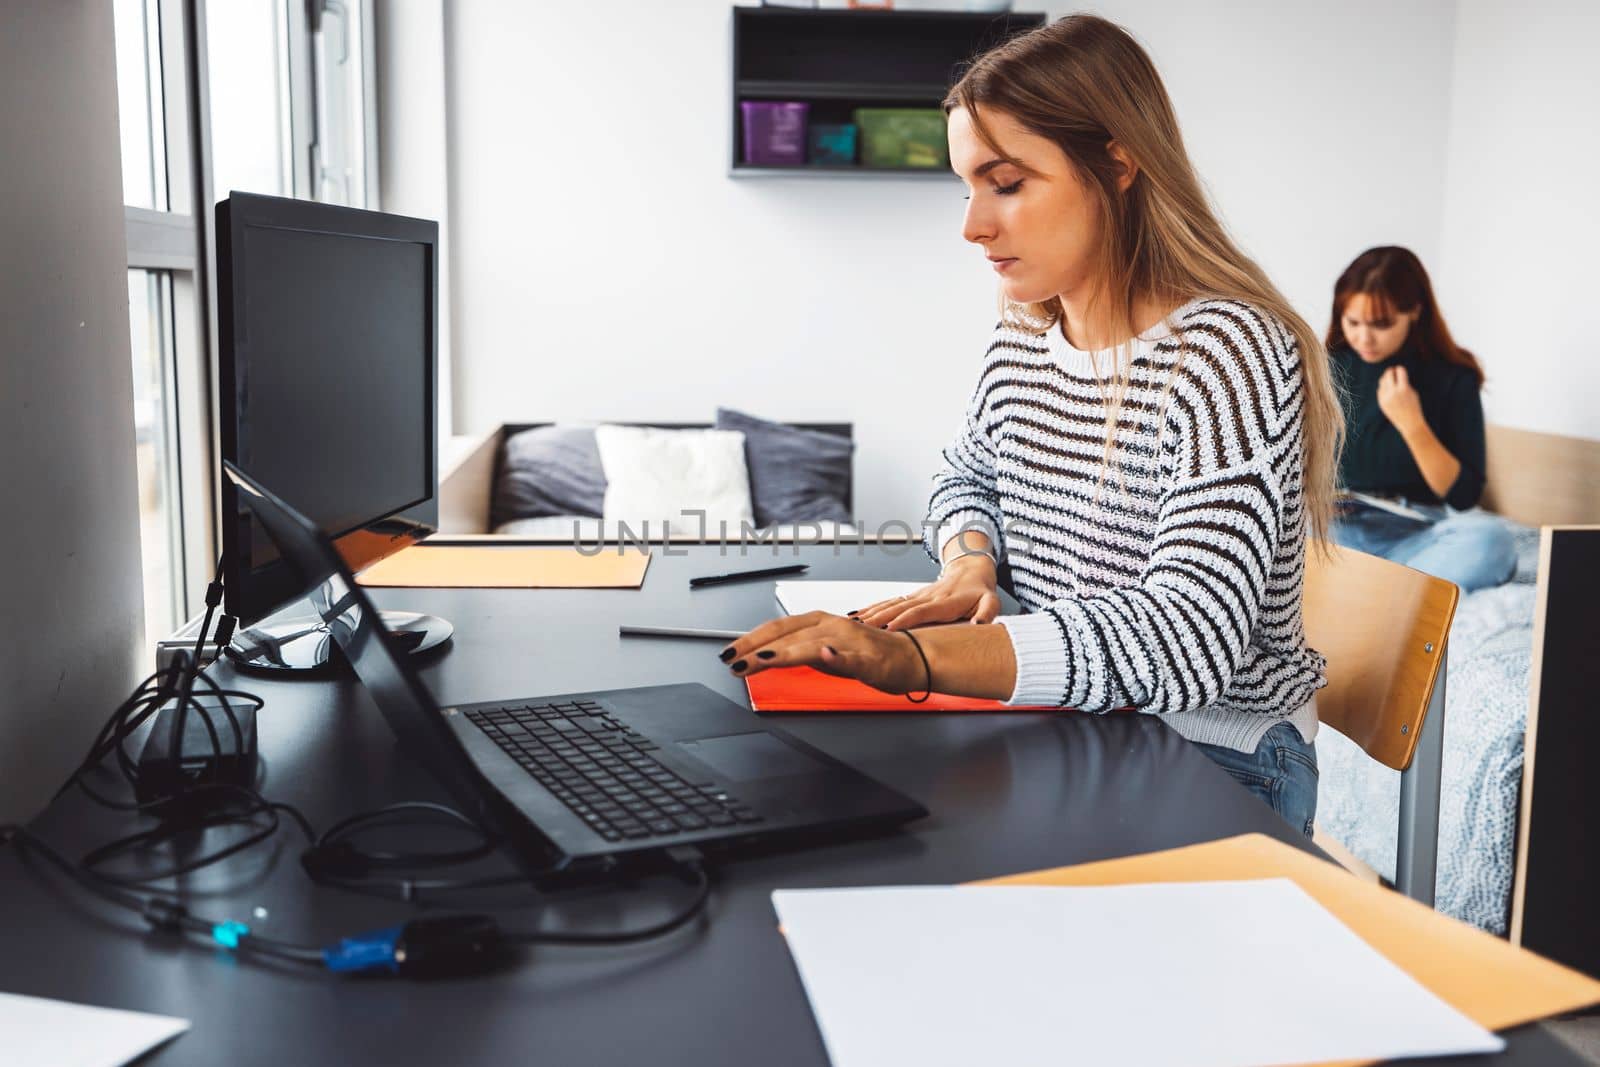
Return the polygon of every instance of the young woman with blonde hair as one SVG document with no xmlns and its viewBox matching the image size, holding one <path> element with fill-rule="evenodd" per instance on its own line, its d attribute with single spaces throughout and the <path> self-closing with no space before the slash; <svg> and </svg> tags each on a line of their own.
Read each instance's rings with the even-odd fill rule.
<svg viewBox="0 0 1600 1067">
<path fill-rule="evenodd" d="M 1171 102 L 1149 57 L 1123 29 L 1098 17 L 1078 14 L 1014 39 L 975 61 L 946 97 L 952 165 L 970 190 L 962 236 L 982 249 L 1000 276 L 1003 308 L 960 430 L 944 452 L 928 511 L 928 551 L 943 565 L 938 579 L 911 597 L 868 606 L 849 619 L 818 613 L 769 620 L 720 653 L 736 676 L 801 663 L 898 693 L 942 692 L 1101 712 L 1128 709 L 1159 715 L 1307 834 L 1316 803 L 1315 694 L 1325 663 L 1304 641 L 1300 605 L 1307 535 L 1324 536 L 1332 513 L 1342 421 L 1325 351 L 1317 336 L 1219 224 L 1186 153 Z M 997 581 L 1003 565 L 1026 615 L 998 617 Z"/>
</svg>

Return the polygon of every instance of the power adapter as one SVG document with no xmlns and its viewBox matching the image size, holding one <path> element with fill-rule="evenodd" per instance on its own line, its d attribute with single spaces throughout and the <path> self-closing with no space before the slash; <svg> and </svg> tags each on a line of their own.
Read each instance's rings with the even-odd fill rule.
<svg viewBox="0 0 1600 1067">
<path fill-rule="evenodd" d="M 230 699 L 224 712 L 222 697 L 207 693 L 192 694 L 183 725 L 183 738 L 176 738 L 180 707 L 175 699 L 159 711 L 138 760 L 134 794 L 140 803 L 151 803 L 175 797 L 199 785 L 226 784 L 254 787 L 258 764 L 255 710 L 253 701 Z"/>
</svg>

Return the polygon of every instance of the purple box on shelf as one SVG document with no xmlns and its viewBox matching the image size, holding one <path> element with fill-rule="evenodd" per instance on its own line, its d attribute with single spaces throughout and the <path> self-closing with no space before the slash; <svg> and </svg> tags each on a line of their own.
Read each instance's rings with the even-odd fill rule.
<svg viewBox="0 0 1600 1067">
<path fill-rule="evenodd" d="M 803 102 L 745 101 L 741 103 L 743 122 L 743 162 L 755 165 L 804 165 L 806 161 L 808 104 Z"/>
</svg>

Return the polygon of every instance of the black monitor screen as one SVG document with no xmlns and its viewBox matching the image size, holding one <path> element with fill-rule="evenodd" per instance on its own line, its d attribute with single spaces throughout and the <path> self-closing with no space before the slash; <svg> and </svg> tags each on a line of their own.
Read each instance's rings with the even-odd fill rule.
<svg viewBox="0 0 1600 1067">
<path fill-rule="evenodd" d="M 243 254 L 250 267 L 242 323 L 235 324 L 249 351 L 241 381 L 241 451 L 264 484 L 279 486 L 285 499 L 331 536 L 338 537 L 377 517 L 399 511 L 432 494 L 427 482 L 431 392 L 423 374 L 428 367 L 430 293 L 428 247 L 407 242 L 251 226 L 245 229 Z"/>
<path fill-rule="evenodd" d="M 234 194 L 218 209 L 218 245 L 221 432 L 223 457 L 254 474 L 332 538 L 352 571 L 426 536 L 435 524 L 436 223 L 303 201 Z M 277 548 L 223 482 L 222 517 L 228 611 L 247 625 L 304 592 L 278 562 Z"/>
</svg>

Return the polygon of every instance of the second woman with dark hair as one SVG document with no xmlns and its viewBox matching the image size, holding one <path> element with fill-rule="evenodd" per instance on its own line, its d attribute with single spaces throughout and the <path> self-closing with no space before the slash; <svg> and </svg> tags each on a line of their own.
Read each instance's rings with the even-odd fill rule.
<svg viewBox="0 0 1600 1067">
<path fill-rule="evenodd" d="M 1484 377 L 1474 357 L 1455 343 L 1439 311 L 1427 273 L 1416 256 L 1404 247 L 1369 248 L 1347 267 L 1336 284 L 1327 348 L 1341 384 L 1348 441 L 1340 462 L 1340 482 L 1346 493 L 1331 534 L 1341 544 L 1402 563 L 1455 583 L 1468 591 L 1505 582 L 1515 569 L 1514 549 L 1509 532 L 1499 520 L 1475 509 L 1483 492 L 1486 448 L 1480 389 Z"/>
</svg>

